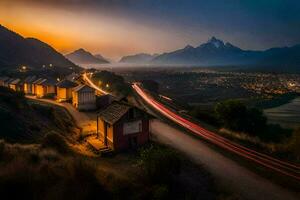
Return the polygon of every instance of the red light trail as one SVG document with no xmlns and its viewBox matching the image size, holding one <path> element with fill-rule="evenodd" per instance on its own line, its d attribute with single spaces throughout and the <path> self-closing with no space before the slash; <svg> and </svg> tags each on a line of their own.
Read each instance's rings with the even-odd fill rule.
<svg viewBox="0 0 300 200">
<path fill-rule="evenodd" d="M 199 125 L 188 120 L 182 117 L 173 111 L 172 111 L 143 91 L 141 87 L 135 82 L 132 86 L 135 91 L 150 105 L 162 114 L 171 120 L 193 132 L 195 134 L 220 147 L 254 162 L 268 168 L 285 175 L 296 179 L 300 182 L 300 165 L 293 164 L 283 161 L 277 159 L 262 153 L 253 150 L 238 144 L 227 139 L 210 131 L 205 129 Z"/>
</svg>

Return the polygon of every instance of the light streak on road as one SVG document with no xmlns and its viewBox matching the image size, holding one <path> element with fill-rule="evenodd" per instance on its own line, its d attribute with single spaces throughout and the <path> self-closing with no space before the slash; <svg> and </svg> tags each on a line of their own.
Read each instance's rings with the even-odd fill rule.
<svg viewBox="0 0 300 200">
<path fill-rule="evenodd" d="M 110 94 L 109 93 L 103 90 L 93 83 L 88 77 L 86 73 L 83 74 L 83 79 L 88 82 L 89 85 L 98 91 L 106 95 L 106 94 Z"/>
<path fill-rule="evenodd" d="M 255 162 L 263 166 L 273 170 L 287 176 L 294 178 L 300 182 L 300 165 L 293 164 L 283 161 L 277 159 L 262 153 L 253 150 L 233 142 L 217 134 L 205 129 L 199 125 L 188 120 L 182 117 L 175 112 L 166 107 L 162 104 L 146 93 L 143 90 L 136 82 L 132 86 L 135 91 L 152 107 L 166 117 L 178 124 L 186 128 L 195 134 L 216 145 L 245 158 Z"/>
</svg>

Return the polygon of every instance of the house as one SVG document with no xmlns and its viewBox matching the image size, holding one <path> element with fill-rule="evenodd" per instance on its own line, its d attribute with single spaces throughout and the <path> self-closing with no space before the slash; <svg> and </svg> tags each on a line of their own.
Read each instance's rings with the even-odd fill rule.
<svg viewBox="0 0 300 200">
<path fill-rule="evenodd" d="M 35 82 L 36 88 L 36 95 L 38 98 L 47 97 L 45 96 L 52 97 L 50 96 L 54 97 L 56 93 L 56 87 L 57 81 L 50 79 L 41 79 L 41 80 L 36 83 Z"/>
<path fill-rule="evenodd" d="M 4 82 L 4 86 L 9 88 L 10 87 L 10 83 L 16 79 L 10 78 L 8 80 L 7 78 Z"/>
<path fill-rule="evenodd" d="M 96 109 L 96 98 L 95 89 L 90 87 L 91 86 L 84 85 L 80 85 L 76 87 L 75 87 L 72 92 L 72 102 L 73 106 L 79 110 L 92 110 Z"/>
<path fill-rule="evenodd" d="M 149 119 L 148 114 L 141 110 L 136 107 L 132 106 L 125 102 L 119 102 L 115 101 L 105 109 L 99 112 L 97 118 L 97 136 L 104 144 L 110 148 L 115 151 L 119 151 L 136 147 L 144 144 L 148 142 L 149 138 Z"/>
<path fill-rule="evenodd" d="M 47 80 L 42 78 L 34 82 L 35 94 L 37 98 L 42 98 L 44 96 L 45 92 L 44 88 L 41 84 L 41 83 Z"/>
<path fill-rule="evenodd" d="M 13 80 L 9 83 L 9 88 L 10 88 L 15 91 L 23 91 L 23 84 L 21 80 L 21 79 L 18 78 Z"/>
<path fill-rule="evenodd" d="M 5 86 L 5 81 L 9 80 L 9 77 L 0 77 L 0 86 Z"/>
<path fill-rule="evenodd" d="M 34 94 L 34 87 L 33 83 L 36 79 L 37 80 L 36 76 L 30 76 L 26 78 L 25 77 L 24 84 L 24 93 L 27 94 Z"/>
<path fill-rule="evenodd" d="M 72 99 L 72 89 L 78 85 L 77 83 L 76 85 L 76 83 L 69 80 L 64 80 L 57 83 L 56 87 L 57 85 L 57 100 L 61 102 L 62 101 L 67 101 Z"/>
<path fill-rule="evenodd" d="M 46 79 L 42 78 L 39 78 L 37 79 L 36 80 L 32 82 L 32 94 L 37 95 L 37 84 L 38 84 Z M 41 91 L 39 91 L 39 94 L 41 94 Z"/>
</svg>

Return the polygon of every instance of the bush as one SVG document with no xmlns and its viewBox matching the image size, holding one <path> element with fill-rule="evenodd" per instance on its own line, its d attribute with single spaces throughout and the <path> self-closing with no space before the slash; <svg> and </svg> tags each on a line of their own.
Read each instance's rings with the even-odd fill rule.
<svg viewBox="0 0 300 200">
<path fill-rule="evenodd" d="M 159 83 L 155 82 L 157 81 L 149 80 L 143 80 L 141 81 L 143 88 L 144 88 L 151 92 L 158 93 L 159 91 Z"/>
<path fill-rule="evenodd" d="M 70 149 L 64 138 L 64 137 L 57 133 L 53 131 L 45 135 L 42 141 L 42 147 L 47 148 L 51 148 L 55 150 L 60 153 L 69 153 L 70 151 Z"/>
<path fill-rule="evenodd" d="M 94 163 L 86 159 L 62 156 L 52 151 L 41 149 L 36 146 L 13 145 L 4 143 L 4 150 L 6 155 L 10 155 L 10 159 L 0 159 L 0 194 L 3 199 L 69 199 L 76 199 L 81 200 L 97 198 L 100 196 L 105 199 L 111 199 L 108 192 L 104 188 L 96 175 L 96 167 Z"/>
<path fill-rule="evenodd" d="M 297 161 L 299 162 L 300 160 L 300 128 L 296 130 L 293 134 L 289 141 L 288 148 L 291 153 L 292 153 L 296 160 Z"/>
<path fill-rule="evenodd" d="M 215 107 L 215 112 L 217 117 L 221 123 L 224 127 L 234 131 L 239 131 L 248 133 L 252 135 L 256 135 L 259 133 L 263 132 L 266 128 L 266 122 L 267 122 L 266 118 L 263 114 L 262 111 L 255 108 L 252 108 L 248 109 L 244 104 L 239 101 L 235 100 L 229 100 L 224 102 L 218 103 Z"/>
<path fill-rule="evenodd" d="M 169 189 L 167 185 L 156 185 L 155 187 L 154 185 L 153 192 L 153 199 L 156 200 L 161 200 L 168 199 L 169 195 Z"/>
<path fill-rule="evenodd" d="M 179 156 L 178 156 L 176 152 L 170 149 L 158 146 L 151 145 L 151 146 L 142 150 L 140 154 L 142 167 L 145 173 L 147 178 L 151 181 L 157 183 L 167 183 L 171 181 L 174 175 L 178 175 L 180 173 L 181 167 L 181 160 Z"/>
<path fill-rule="evenodd" d="M 124 78 L 121 76 L 115 74 L 115 73 L 107 71 L 101 71 L 95 74 L 94 74 L 92 78 L 96 85 L 97 85 L 107 91 L 115 93 L 117 95 L 121 95 L 126 96 L 131 92 L 131 88 L 129 84 L 125 82 Z M 108 85 L 108 87 L 105 86 Z"/>
<path fill-rule="evenodd" d="M 9 88 L 4 87 L 0 86 L 0 103 L 3 103 L 10 106 L 10 108 L 11 108 L 18 111 L 23 108 L 28 106 L 27 101 L 25 97 L 23 92 L 16 92 Z"/>
<path fill-rule="evenodd" d="M 213 111 L 204 111 L 201 107 L 195 106 L 189 111 L 189 115 L 197 119 L 202 120 L 202 121 L 217 127 L 221 126 L 220 125 L 219 119 L 218 119 Z"/>
</svg>

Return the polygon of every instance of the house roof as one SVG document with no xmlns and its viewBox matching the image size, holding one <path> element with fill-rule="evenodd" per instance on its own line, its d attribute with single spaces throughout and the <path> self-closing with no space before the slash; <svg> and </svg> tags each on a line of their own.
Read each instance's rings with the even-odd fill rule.
<svg viewBox="0 0 300 200">
<path fill-rule="evenodd" d="M 10 84 L 11 82 L 15 80 L 16 79 L 10 78 L 4 81 L 5 84 Z"/>
<path fill-rule="evenodd" d="M 13 85 L 17 84 L 21 82 L 21 80 L 17 78 L 17 79 L 12 80 L 9 84 L 13 84 Z"/>
<path fill-rule="evenodd" d="M 74 82 L 68 80 L 64 80 L 62 81 L 61 81 L 58 83 L 57 84 L 58 87 L 63 88 L 72 88 L 77 86 L 78 84 Z"/>
<path fill-rule="evenodd" d="M 44 86 L 54 86 L 59 82 L 57 80 L 51 79 L 46 79 L 42 82 L 38 84 L 40 84 Z"/>
<path fill-rule="evenodd" d="M 115 123 L 123 117 L 132 106 L 131 106 L 128 104 L 120 102 L 113 102 L 113 103 L 109 105 L 106 109 L 103 110 L 98 113 L 98 116 L 105 121 L 110 124 L 114 124 Z"/>
<path fill-rule="evenodd" d="M 37 81 L 37 77 L 35 76 L 28 76 L 30 77 L 26 77 L 24 81 L 24 83 L 33 83 L 36 79 Z"/>
<path fill-rule="evenodd" d="M 74 92 L 85 91 L 95 92 L 95 89 L 87 85 L 81 84 L 83 85 L 79 85 L 73 89 Z"/>
<path fill-rule="evenodd" d="M 39 83 L 44 81 L 46 79 L 40 78 L 37 79 L 31 83 L 35 84 L 39 84 Z"/>
<path fill-rule="evenodd" d="M 0 77 L 0 80 L 5 82 L 6 81 L 10 79 L 9 77 Z"/>
</svg>

